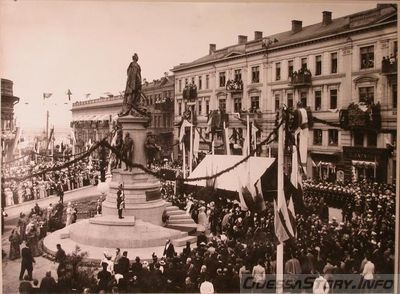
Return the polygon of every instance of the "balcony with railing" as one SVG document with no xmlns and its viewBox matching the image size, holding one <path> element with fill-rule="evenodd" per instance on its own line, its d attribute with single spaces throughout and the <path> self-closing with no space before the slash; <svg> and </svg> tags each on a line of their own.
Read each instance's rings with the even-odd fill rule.
<svg viewBox="0 0 400 294">
<path fill-rule="evenodd" d="M 183 90 L 182 95 L 183 95 L 183 99 L 189 100 L 193 100 L 197 98 L 197 86 L 194 84 L 187 84 Z"/>
<path fill-rule="evenodd" d="M 382 62 L 382 74 L 389 75 L 397 74 L 397 57 L 392 55 L 393 56 L 383 57 Z"/>
<path fill-rule="evenodd" d="M 298 71 L 294 71 L 289 77 L 289 85 L 295 87 L 307 87 L 312 85 L 312 75 L 310 70 L 308 69 L 301 69 Z"/>
<path fill-rule="evenodd" d="M 228 80 L 226 84 L 226 89 L 228 92 L 235 93 L 239 93 L 243 92 L 243 84 L 242 80 Z"/>
</svg>

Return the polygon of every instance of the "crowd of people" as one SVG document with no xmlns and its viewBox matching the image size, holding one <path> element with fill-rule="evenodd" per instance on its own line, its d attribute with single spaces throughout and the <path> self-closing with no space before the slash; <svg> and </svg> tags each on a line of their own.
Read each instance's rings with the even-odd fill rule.
<svg viewBox="0 0 400 294">
<path fill-rule="evenodd" d="M 87 158 L 66 168 L 57 171 L 47 172 L 43 175 L 37 177 L 33 177 L 20 181 L 16 179 L 12 179 L 8 180 L 8 178 L 17 178 L 36 173 L 43 170 L 56 166 L 62 166 L 67 160 L 58 159 L 54 163 L 51 158 L 43 157 L 39 157 L 36 162 L 29 160 L 32 158 L 25 158 L 6 165 L 2 170 L 2 203 L 3 207 L 21 203 L 33 200 L 41 199 L 55 194 L 62 197 L 64 192 L 90 185 L 96 185 L 99 177 L 99 169 L 97 161 L 90 161 Z"/>
<path fill-rule="evenodd" d="M 268 274 L 274 275 L 276 271 L 276 248 L 277 240 L 274 227 L 274 208 L 272 203 L 266 203 L 266 210 L 259 212 L 243 211 L 237 199 L 226 197 L 218 191 L 213 192 L 213 198 L 199 198 L 196 192 L 189 194 L 177 192 L 172 181 L 167 181 L 162 185 L 161 192 L 164 198 L 190 215 L 198 225 L 197 247 L 187 243 L 182 252 L 177 252 L 167 244 L 163 256 L 152 255 L 151 262 L 141 260 L 137 257 L 131 262 L 127 252 L 116 251 L 115 257 L 106 252 L 99 271 L 95 275 L 97 284 L 88 284 L 84 293 L 181 292 L 199 292 L 204 293 L 223 292 L 240 292 L 240 280 L 250 275 L 255 283 L 262 284 Z M 287 275 L 309 274 L 316 278 L 329 280 L 334 274 L 359 274 L 365 279 L 371 279 L 380 274 L 394 274 L 395 212 L 395 185 L 365 182 L 355 182 L 346 184 L 317 182 L 308 180 L 303 183 L 304 213 L 295 215 L 296 233 L 295 240 L 286 241 L 284 259 L 284 270 Z M 329 216 L 329 206 L 342 209 L 342 220 Z M 57 286 L 57 281 L 54 287 L 66 292 L 66 283 Z"/>
</svg>

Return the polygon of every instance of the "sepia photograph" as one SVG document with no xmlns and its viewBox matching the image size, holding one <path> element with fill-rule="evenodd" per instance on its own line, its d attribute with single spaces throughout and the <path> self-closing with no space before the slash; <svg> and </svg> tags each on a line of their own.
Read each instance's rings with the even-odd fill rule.
<svg viewBox="0 0 400 294">
<path fill-rule="evenodd" d="M 114 293 L 313 293 L 400 293 L 399 264 L 400 206 L 397 199 L 398 156 L 397 152 L 398 56 L 397 1 L 225 1 L 209 2 L 109 0 L 0 0 L 1 147 L 1 205 L 2 293 Z"/>
</svg>

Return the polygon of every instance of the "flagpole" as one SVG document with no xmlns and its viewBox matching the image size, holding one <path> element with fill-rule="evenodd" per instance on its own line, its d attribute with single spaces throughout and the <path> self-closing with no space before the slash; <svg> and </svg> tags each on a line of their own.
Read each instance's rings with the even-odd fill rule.
<svg viewBox="0 0 400 294">
<path fill-rule="evenodd" d="M 75 124 L 73 124 L 73 131 L 72 146 L 72 159 L 74 159 L 76 149 L 75 151 L 75 148 L 76 141 L 75 132 Z"/>
<path fill-rule="evenodd" d="M 249 116 L 247 113 L 247 134 L 246 132 L 247 140 L 247 152 L 246 156 L 250 154 L 251 152 L 250 134 L 250 127 Z"/>
<path fill-rule="evenodd" d="M 230 150 L 229 141 L 229 137 L 228 130 L 226 126 L 226 122 L 224 120 L 223 124 L 224 130 L 225 139 L 226 147 L 226 153 L 227 155 L 231 155 Z"/>
<path fill-rule="evenodd" d="M 184 143 L 180 143 L 182 144 L 183 154 L 183 167 L 182 165 L 183 177 L 185 180 L 186 176 L 186 156 L 185 145 Z"/>
<path fill-rule="evenodd" d="M 281 202 L 284 198 L 284 177 L 283 173 L 284 157 L 284 122 L 280 127 L 278 133 L 278 141 L 277 176 L 277 207 L 281 207 Z M 276 273 L 276 294 L 283 294 L 283 283 L 282 285 L 283 277 L 283 252 L 284 254 L 283 241 L 277 245 L 277 251 L 276 262 L 277 266 Z M 283 116 L 281 110 L 281 118 Z"/>
<path fill-rule="evenodd" d="M 211 147 L 212 155 L 214 155 L 214 150 L 215 152 L 214 147 L 214 134 L 212 131 L 211 135 L 212 135 Z"/>
<path fill-rule="evenodd" d="M 193 124 L 191 124 L 190 129 L 190 148 L 189 152 L 190 150 L 189 157 L 189 173 L 190 175 L 192 171 L 193 157 Z"/>
</svg>

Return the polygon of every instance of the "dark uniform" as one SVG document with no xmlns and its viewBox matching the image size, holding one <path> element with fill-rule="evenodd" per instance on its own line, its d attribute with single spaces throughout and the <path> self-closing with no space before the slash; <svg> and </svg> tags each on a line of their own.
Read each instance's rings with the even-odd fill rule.
<svg viewBox="0 0 400 294">
<path fill-rule="evenodd" d="M 118 215 L 120 219 L 124 218 L 122 216 L 123 204 L 124 201 L 122 193 L 123 193 L 122 191 L 122 187 L 120 187 L 117 192 L 117 203 Z"/>
</svg>

